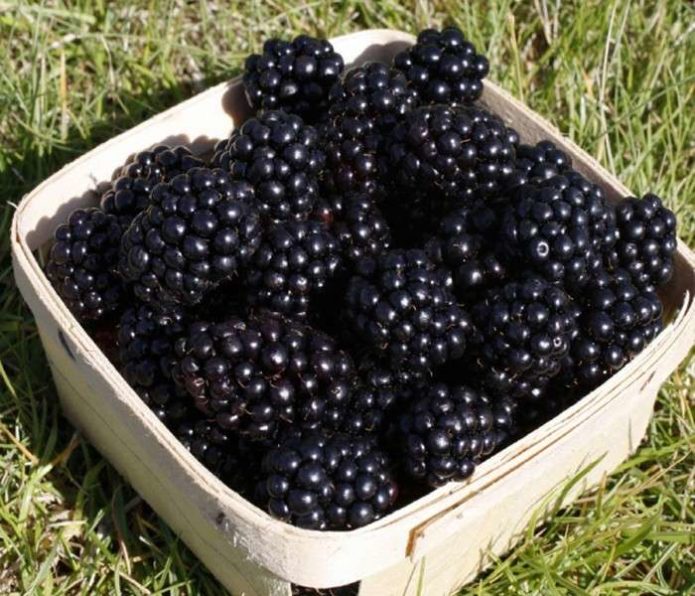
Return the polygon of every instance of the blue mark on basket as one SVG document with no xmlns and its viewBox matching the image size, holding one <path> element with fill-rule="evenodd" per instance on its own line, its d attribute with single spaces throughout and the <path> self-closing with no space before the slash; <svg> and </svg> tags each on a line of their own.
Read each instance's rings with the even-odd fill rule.
<svg viewBox="0 0 695 596">
<path fill-rule="evenodd" d="M 70 347 L 61 329 L 58 332 L 58 337 L 63 347 L 68 354 L 70 358 L 74 361 L 75 357 L 72 352 Z"/>
</svg>

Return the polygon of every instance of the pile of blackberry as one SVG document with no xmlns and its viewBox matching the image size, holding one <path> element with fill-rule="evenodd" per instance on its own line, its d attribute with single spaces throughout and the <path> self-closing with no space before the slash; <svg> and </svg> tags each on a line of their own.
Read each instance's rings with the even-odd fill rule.
<svg viewBox="0 0 695 596">
<path fill-rule="evenodd" d="M 589 393 L 643 351 L 663 328 L 663 307 L 657 291 L 672 279 L 677 244 L 675 215 L 653 193 L 609 203 L 603 188 L 576 171 L 568 155 L 548 139 L 528 145 L 509 124 L 479 103 L 489 65 L 457 27 L 422 31 L 414 44 L 388 63 L 372 62 L 344 70 L 344 60 L 328 41 L 302 35 L 290 41 L 272 39 L 246 61 L 243 83 L 251 115 L 207 156 L 195 155 L 187 148 L 158 145 L 130 158 L 98 193 L 99 205 L 77 209 L 58 227 L 45 266 L 46 275 L 67 307 L 95 338 L 111 333 L 117 340 L 114 361 L 138 397 L 212 474 L 277 519 L 313 530 L 349 530 L 367 525 L 429 490 L 471 477 L 477 464 Z"/>
</svg>

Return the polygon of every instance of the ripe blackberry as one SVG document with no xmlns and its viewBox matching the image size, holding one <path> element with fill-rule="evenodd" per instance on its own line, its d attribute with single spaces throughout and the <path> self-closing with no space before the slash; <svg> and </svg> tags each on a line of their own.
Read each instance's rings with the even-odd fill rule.
<svg viewBox="0 0 695 596">
<path fill-rule="evenodd" d="M 213 420 L 207 420 L 202 415 L 189 414 L 188 418 L 180 422 L 173 432 L 184 446 L 188 450 L 207 468 L 228 486 L 240 494 L 249 498 L 253 497 L 264 452 L 262 448 L 220 428 Z"/>
<path fill-rule="evenodd" d="M 528 266 L 551 282 L 564 282 L 568 288 L 582 287 L 602 268 L 602 256 L 610 252 L 615 243 L 617 236 L 614 211 L 607 202 L 600 187 L 591 183 L 576 172 L 569 172 L 564 175 L 524 185 L 516 189 L 502 216 L 502 241 L 509 255 L 523 266 Z"/>
<path fill-rule="evenodd" d="M 350 70 L 344 79 L 333 86 L 330 93 L 330 118 L 321 128 L 322 143 L 326 153 L 326 168 L 322 182 L 323 192 L 329 196 L 355 191 L 373 193 L 379 185 L 378 164 L 384 134 L 393 128 L 400 118 L 415 105 L 415 94 L 408 86 L 403 74 L 380 63 L 372 63 Z"/>
<path fill-rule="evenodd" d="M 509 282 L 500 288 L 491 290 L 484 299 L 473 307 L 472 315 L 478 334 L 475 352 L 478 365 L 483 375 L 483 382 L 492 390 L 519 393 L 532 390 L 535 382 L 542 383 L 559 372 L 561 359 L 568 353 L 570 338 L 575 324 L 573 307 L 569 296 L 561 289 L 536 276 L 522 274 L 519 281 Z"/>
<path fill-rule="evenodd" d="M 328 93 L 332 85 L 337 82 L 344 67 L 343 59 L 333 48 L 329 41 L 301 35 L 290 42 L 278 39 L 268 39 L 263 46 L 263 54 L 251 54 L 246 60 L 243 81 L 248 102 L 255 109 L 282 109 L 316 121 L 326 112 Z"/>
<path fill-rule="evenodd" d="M 375 350 L 384 351 L 394 368 L 404 368 L 416 371 L 424 371 L 453 359 L 460 358 L 464 353 L 469 322 L 467 315 L 457 304 L 450 290 L 451 278 L 445 271 L 437 269 L 422 250 L 392 250 L 376 258 L 362 258 L 356 265 L 356 274 L 350 279 L 346 295 L 346 315 L 364 341 Z"/>
<path fill-rule="evenodd" d="M 423 395 L 412 402 L 399 419 L 399 433 L 404 469 L 408 475 L 433 487 L 441 486 L 447 482 L 464 480 L 472 474 L 477 463 L 495 451 L 511 435 L 513 404 L 504 398 L 493 402 L 487 395 L 469 387 L 460 385 L 451 386 L 443 383 L 434 383 Z"/>
<path fill-rule="evenodd" d="M 360 437 L 333 436 L 317 433 L 310 433 L 299 437 L 293 436 L 268 453 L 263 462 L 263 477 L 259 483 L 257 492 L 260 503 L 274 517 L 302 528 L 318 530 L 348 530 L 364 526 L 380 518 L 390 510 L 396 500 L 397 486 L 389 471 L 389 463 L 386 455 L 379 451 L 372 439 Z"/>
<path fill-rule="evenodd" d="M 171 309 L 164 313 L 159 312 L 147 305 L 129 307 L 120 318 L 117 339 L 121 372 L 126 380 L 142 399 L 168 427 L 187 415 L 189 408 L 190 398 L 174 384 L 171 375 L 171 369 L 174 353 L 174 342 L 184 331 L 185 322 L 183 312 L 178 309 Z"/>
<path fill-rule="evenodd" d="M 490 239 L 497 227 L 497 220 L 495 212 L 486 202 L 478 201 L 469 206 L 456 209 L 441 220 L 437 234 L 427 242 L 426 249 L 429 256 L 437 263 L 449 269 L 452 273 L 454 294 L 461 302 L 474 303 L 483 291 L 499 285 L 507 279 L 508 275 L 504 264 L 490 247 Z"/>
<path fill-rule="evenodd" d="M 411 110 L 393 129 L 385 143 L 386 169 L 390 178 L 403 189 L 410 191 L 415 188 L 441 190 L 451 201 L 449 207 L 464 205 L 471 199 L 497 195 L 507 186 L 507 182 L 514 170 L 515 146 L 518 142 L 518 134 L 505 126 L 500 119 L 483 109 L 467 106 L 454 107 L 445 105 L 434 105 Z M 408 209 L 407 193 L 404 208 Z"/>
<path fill-rule="evenodd" d="M 197 158 L 185 146 L 170 147 L 166 145 L 158 145 L 151 149 L 140 152 L 130 158 L 125 165 L 118 169 L 114 177 L 111 187 L 101 198 L 100 206 L 107 213 L 118 216 L 124 231 L 130 224 L 136 215 L 142 211 L 149 205 L 151 192 L 156 185 L 161 182 L 168 182 L 178 175 L 184 173 L 193 168 L 204 166 L 203 161 Z"/>
<path fill-rule="evenodd" d="M 625 269 L 630 275 L 634 284 L 639 288 L 650 289 L 658 288 L 666 284 L 672 276 L 674 255 L 677 248 L 676 217 L 674 213 L 663 205 L 661 199 L 653 194 L 647 194 L 641 199 L 630 197 L 623 199 L 615 210 L 619 237 L 612 256 L 613 265 Z"/>
<path fill-rule="evenodd" d="M 261 227 L 259 215 L 252 201 L 254 191 L 244 182 L 230 180 L 229 176 L 220 170 L 196 168 L 156 187 L 151 194 L 151 205 L 135 218 L 123 237 L 120 252 L 120 270 L 125 279 L 132 282 L 136 296 L 143 301 L 160 305 L 199 303 L 207 293 L 220 283 L 231 278 L 248 261 L 260 244 Z"/>
<path fill-rule="evenodd" d="M 247 296 L 250 304 L 266 307 L 278 313 L 286 315 L 305 316 L 311 299 L 321 292 L 325 285 L 335 274 L 341 261 L 338 241 L 323 224 L 315 221 L 274 223 L 264 234 L 263 240 L 246 268 L 244 278 Z"/>
<path fill-rule="evenodd" d="M 226 142 L 219 144 L 212 160 L 213 165 L 230 172 L 233 179 L 247 181 L 253 188 L 261 214 L 269 219 L 278 220 L 305 219 L 314 208 L 318 195 L 318 176 L 324 164 L 325 154 L 320 150 L 317 130 L 312 126 L 306 125 L 299 116 L 279 111 L 268 111 L 246 121 L 239 129 L 235 130 Z"/>
<path fill-rule="evenodd" d="M 578 332 L 571 341 L 568 357 L 563 362 L 563 374 L 565 379 L 583 392 L 593 389 L 621 368 L 648 345 L 662 329 L 662 305 L 656 293 L 648 289 L 640 289 L 633 284 L 631 276 L 624 269 L 611 273 L 602 273 L 596 276 L 590 288 L 578 298 L 581 312 L 578 318 Z"/>
<path fill-rule="evenodd" d="M 457 27 L 447 27 L 440 31 L 427 29 L 420 32 L 415 45 L 397 54 L 394 60 L 394 66 L 404 72 L 412 87 L 416 89 L 422 102 L 451 104 L 458 103 L 471 103 L 481 96 L 483 89 L 482 81 L 489 72 L 489 64 L 487 58 L 477 53 L 475 47 L 468 41 Z"/>
<path fill-rule="evenodd" d="M 566 153 L 559 149 L 551 141 L 545 140 L 534 145 L 520 144 L 516 150 L 516 158 L 514 166 L 514 171 L 507 184 L 509 189 L 525 184 L 531 181 L 544 180 L 568 172 L 571 168 L 571 159 Z"/>
<path fill-rule="evenodd" d="M 314 428 L 342 416 L 349 398 L 354 378 L 354 366 L 348 355 L 339 349 L 331 338 L 305 325 L 263 313 L 246 321 L 236 316 L 215 324 L 200 321 L 193 323 L 176 345 L 177 361 L 173 370 L 175 379 L 193 398 L 197 408 L 215 421 L 224 431 L 237 431 L 253 440 L 262 440 L 276 437 L 283 424 L 290 423 L 299 428 Z"/>
<path fill-rule="evenodd" d="M 45 271 L 55 290 L 73 314 L 80 320 L 96 320 L 116 311 L 121 307 L 125 292 L 123 285 L 116 272 L 116 266 L 121 235 L 121 230 L 117 217 L 104 213 L 99 207 L 74 210 L 66 223 L 59 226 L 54 233 L 54 243 L 49 253 Z"/>
</svg>

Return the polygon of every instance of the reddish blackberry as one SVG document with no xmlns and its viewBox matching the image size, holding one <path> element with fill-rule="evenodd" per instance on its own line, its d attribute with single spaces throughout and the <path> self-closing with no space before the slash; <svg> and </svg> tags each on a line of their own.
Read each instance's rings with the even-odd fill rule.
<svg viewBox="0 0 695 596">
<path fill-rule="evenodd" d="M 364 526 L 380 518 L 390 510 L 397 496 L 396 484 L 389 471 L 389 463 L 385 454 L 379 451 L 372 439 L 360 437 L 332 436 L 316 433 L 293 436 L 268 453 L 263 462 L 263 479 L 259 482 L 257 494 L 260 503 L 274 517 L 303 528 L 318 530 L 348 530 Z"/>
<path fill-rule="evenodd" d="M 571 300 L 563 290 L 536 276 L 522 274 L 519 281 L 509 282 L 500 288 L 491 290 L 471 311 L 478 335 L 475 353 L 485 384 L 493 390 L 519 393 L 523 390 L 532 390 L 535 381 L 542 382 L 559 372 L 561 359 L 568 353 L 570 339 L 575 323 Z"/>
<path fill-rule="evenodd" d="M 644 349 L 662 329 L 662 305 L 655 291 L 636 288 L 627 272 L 619 270 L 613 273 L 602 273 L 596 276 L 590 288 L 578 298 L 581 311 L 578 321 L 578 332 L 571 341 L 569 355 L 563 362 L 565 380 L 585 392 L 598 386 Z"/>
<path fill-rule="evenodd" d="M 172 382 L 171 371 L 175 339 L 184 332 L 184 315 L 179 309 L 170 309 L 165 313 L 161 313 L 147 305 L 129 307 L 120 318 L 118 329 L 118 346 L 121 372 L 126 380 L 142 399 L 168 427 L 187 415 L 190 399 Z"/>
<path fill-rule="evenodd" d="M 514 166 L 514 172 L 508 182 L 508 187 L 511 188 L 525 184 L 531 181 L 544 180 L 568 172 L 571 168 L 571 160 L 568 155 L 558 148 L 551 141 L 545 140 L 534 145 L 520 144 L 516 150 L 516 158 Z"/>
<path fill-rule="evenodd" d="M 45 271 L 55 290 L 73 314 L 81 320 L 95 320 L 116 311 L 121 307 L 125 291 L 116 269 L 121 232 L 117 217 L 104 213 L 99 207 L 74 210 L 66 223 L 59 226 L 54 233 L 54 243 L 49 253 Z"/>
<path fill-rule="evenodd" d="M 356 265 L 357 274 L 350 279 L 346 295 L 346 315 L 364 341 L 372 348 L 386 353 L 393 367 L 421 371 L 463 356 L 469 322 L 466 313 L 458 306 L 450 290 L 451 279 L 448 273 L 436 268 L 422 250 L 392 250 L 376 258 L 362 258 Z"/>
<path fill-rule="evenodd" d="M 255 109 L 282 109 L 316 121 L 326 112 L 328 93 L 332 85 L 337 82 L 344 67 L 343 59 L 334 49 L 329 41 L 301 35 L 290 42 L 274 38 L 264 42 L 262 54 L 252 54 L 246 59 L 243 81 L 248 102 Z"/>
<path fill-rule="evenodd" d="M 260 218 L 252 201 L 254 192 L 247 183 L 232 180 L 221 170 L 196 168 L 156 187 L 151 194 L 151 205 L 136 218 L 123 236 L 120 253 L 120 270 L 125 279 L 133 283 L 134 291 L 139 300 L 162 306 L 173 304 L 196 304 L 215 286 L 237 274 L 241 266 L 247 262 L 259 246 L 261 233 Z"/>
<path fill-rule="evenodd" d="M 619 237 L 612 256 L 613 265 L 625 269 L 630 275 L 634 284 L 639 288 L 654 289 L 663 286 L 672 277 L 674 255 L 677 248 L 676 217 L 674 213 L 663 205 L 661 199 L 653 194 L 647 194 L 641 199 L 630 197 L 623 199 L 615 210 Z"/>
<path fill-rule="evenodd" d="M 513 404 L 507 400 L 501 399 L 494 402 L 485 394 L 466 386 L 452 386 L 442 383 L 434 383 L 423 395 L 412 402 L 399 419 L 399 433 L 404 467 L 407 474 L 433 487 L 438 487 L 448 482 L 464 480 L 472 474 L 477 463 L 495 451 L 511 435 Z"/>
<path fill-rule="evenodd" d="M 213 324 L 199 321 L 190 326 L 187 334 L 176 343 L 177 362 L 174 368 L 174 377 L 190 394 L 199 410 L 216 421 L 223 430 L 237 431 L 253 440 L 261 440 L 275 437 L 285 422 L 303 428 L 313 428 L 341 418 L 349 398 L 354 378 L 354 366 L 348 355 L 340 350 L 331 338 L 305 325 L 263 313 L 246 321 L 235 317 Z"/>
<path fill-rule="evenodd" d="M 242 495 L 249 498 L 253 497 L 255 486 L 258 480 L 260 467 L 265 451 L 259 446 L 222 429 L 212 420 L 208 420 L 199 415 L 192 414 L 175 428 L 174 433 L 184 446 L 188 450 L 207 468 L 228 486 Z"/>
<path fill-rule="evenodd" d="M 447 27 L 441 31 L 426 29 L 419 33 L 416 44 L 396 55 L 394 62 L 394 66 L 404 72 L 412 87 L 416 89 L 422 102 L 451 104 L 458 103 L 471 103 L 481 96 L 483 89 L 482 81 L 489 72 L 489 64 L 487 58 L 477 53 L 475 47 L 468 41 L 457 27 Z"/>
<path fill-rule="evenodd" d="M 260 246 L 253 256 L 245 271 L 244 278 L 249 304 L 266 307 L 278 313 L 288 315 L 305 316 L 309 305 L 310 299 L 318 294 L 335 274 L 341 262 L 338 241 L 323 224 L 315 221 L 283 222 L 274 224 L 265 232 Z"/>
<path fill-rule="evenodd" d="M 497 229 L 497 220 L 495 212 L 486 202 L 478 201 L 469 206 L 456 209 L 441 220 L 437 235 L 428 241 L 426 248 L 429 256 L 437 263 L 449 269 L 452 273 L 454 294 L 461 302 L 474 303 L 482 292 L 506 281 L 508 274 L 503 263 L 489 246 L 490 235 Z"/>
<path fill-rule="evenodd" d="M 321 128 L 322 141 L 327 159 L 322 186 L 326 195 L 342 194 L 355 191 L 373 193 L 378 185 L 378 173 L 379 153 L 382 149 L 383 135 L 392 128 L 401 117 L 415 105 L 415 94 L 408 86 L 403 74 L 380 63 L 371 63 L 349 71 L 343 80 L 332 87 L 330 95 L 330 118 Z"/>
<path fill-rule="evenodd" d="M 304 219 L 314 209 L 318 194 L 318 177 L 326 158 L 319 148 L 318 134 L 315 128 L 305 124 L 299 116 L 279 111 L 268 111 L 248 120 L 238 129 L 234 131 L 226 143 L 219 144 L 212 161 L 214 165 L 230 172 L 234 179 L 246 181 L 253 187 L 261 214 L 272 220 Z"/>
<path fill-rule="evenodd" d="M 523 266 L 528 266 L 551 282 L 563 282 L 570 288 L 581 287 L 602 268 L 602 255 L 607 254 L 614 246 L 617 236 L 614 211 L 607 203 L 602 190 L 575 172 L 569 172 L 564 175 L 529 183 L 516 189 L 502 216 L 502 241 L 509 255 Z"/>
<path fill-rule="evenodd" d="M 414 188 L 427 189 L 439 189 L 452 200 L 450 206 L 464 205 L 471 199 L 495 195 L 505 188 L 514 170 L 515 145 L 518 141 L 518 134 L 505 126 L 501 120 L 483 109 L 466 106 L 454 107 L 443 105 L 433 105 L 410 111 L 393 130 L 385 142 L 386 166 L 390 177 L 401 188 L 411 192 Z M 406 192 L 404 207 L 408 209 Z"/>
<path fill-rule="evenodd" d="M 157 183 L 169 181 L 178 175 L 184 173 L 193 168 L 203 166 L 203 161 L 197 158 L 184 146 L 179 146 L 172 148 L 166 145 L 158 145 L 150 150 L 143 151 L 130 158 L 125 165 L 118 169 L 114 177 L 111 188 L 102 196 L 100 205 L 104 212 L 119 216 L 124 232 L 134 217 L 148 206 L 150 201 L 150 194 Z"/>
</svg>

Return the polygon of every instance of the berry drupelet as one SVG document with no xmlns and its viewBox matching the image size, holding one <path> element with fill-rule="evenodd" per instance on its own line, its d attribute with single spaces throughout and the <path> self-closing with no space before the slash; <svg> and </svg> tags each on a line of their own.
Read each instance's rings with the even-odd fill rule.
<svg viewBox="0 0 695 596">
<path fill-rule="evenodd" d="M 475 48 L 456 27 L 448 27 L 440 31 L 428 29 L 419 33 L 416 44 L 396 55 L 393 65 L 403 72 L 423 103 L 443 103 L 448 104 L 471 103 L 481 96 L 483 88 L 482 81 L 489 72 L 489 62 L 483 55 L 477 54 Z"/>
<path fill-rule="evenodd" d="M 204 165 L 202 161 L 196 157 L 184 146 L 179 146 L 172 148 L 166 145 L 158 145 L 151 149 L 140 152 L 133 156 L 115 173 L 111 188 L 101 197 L 100 206 L 105 212 L 119 217 L 124 232 L 136 215 L 149 206 L 151 193 L 154 187 L 161 182 L 168 182 L 179 174 L 185 173 L 195 167 L 200 167 Z"/>
<path fill-rule="evenodd" d="M 173 370 L 175 380 L 188 391 L 198 409 L 217 423 L 225 431 L 236 431 L 252 440 L 274 439 L 285 423 L 292 424 L 298 428 L 314 428 L 324 424 L 336 425 L 344 413 L 354 379 L 354 366 L 348 355 L 339 349 L 331 338 L 305 325 L 265 313 L 245 320 L 235 316 L 214 324 L 198 321 L 190 325 L 187 334 L 176 343 L 177 361 Z"/>
<path fill-rule="evenodd" d="M 608 204 L 600 187 L 591 183 L 576 172 L 569 172 L 564 175 L 526 184 L 517 188 L 502 215 L 502 235 L 505 248 L 512 259 L 523 266 L 529 267 L 550 281 L 562 283 L 573 291 L 585 285 L 602 267 L 603 255 L 609 254 L 618 238 L 614 211 Z"/>
<path fill-rule="evenodd" d="M 218 169 L 196 168 L 154 188 L 151 197 L 151 205 L 135 218 L 123 237 L 120 252 L 120 271 L 124 278 L 133 284 L 134 292 L 140 300 L 163 307 L 173 304 L 197 304 L 220 283 L 236 275 L 242 265 L 246 264 L 260 244 L 261 234 L 260 217 L 253 202 L 253 189 L 245 182 L 231 180 L 227 174 Z"/>
<path fill-rule="evenodd" d="M 477 331 L 475 355 L 483 382 L 490 390 L 499 391 L 519 397 L 523 389 L 531 390 L 536 382 L 542 383 L 559 372 L 561 360 L 569 351 L 569 343 L 575 323 L 573 306 L 569 297 L 563 290 L 536 276 L 522 274 L 517 281 L 511 281 L 500 288 L 491 290 L 472 310 L 472 315 Z"/>
<path fill-rule="evenodd" d="M 252 54 L 246 60 L 243 81 L 247 100 L 253 109 L 282 109 L 316 122 L 326 113 L 328 93 L 332 85 L 337 82 L 344 67 L 343 59 L 327 40 L 313 38 L 306 35 L 300 35 L 290 42 L 278 39 L 269 39 L 264 43 L 262 54 Z"/>
<path fill-rule="evenodd" d="M 388 357 L 393 367 L 409 369 L 413 371 L 425 371 L 450 360 L 459 358 L 464 354 L 467 332 L 470 326 L 467 315 L 457 304 L 450 290 L 451 280 L 449 273 L 437 268 L 427 257 L 423 250 L 392 250 L 376 258 L 363 258 L 356 265 L 356 274 L 350 279 L 346 295 L 346 316 L 370 348 L 384 352 Z"/>
<path fill-rule="evenodd" d="M 251 305 L 265 307 L 282 315 L 305 316 L 309 307 L 310 300 L 320 293 L 326 284 L 336 273 L 341 261 L 338 241 L 322 223 L 315 221 L 295 221 L 272 224 L 263 235 L 263 240 L 245 270 L 244 279 L 248 300 Z"/>
<path fill-rule="evenodd" d="M 449 206 L 463 206 L 472 199 L 497 195 L 505 186 L 514 169 L 515 146 L 518 142 L 518 134 L 505 126 L 499 118 L 480 108 L 467 106 L 455 107 L 444 105 L 436 105 L 419 108 L 408 112 L 399 124 L 394 127 L 385 143 L 386 165 L 390 178 L 400 187 L 410 192 L 417 188 L 423 190 L 438 189 L 451 200 Z"/>
<path fill-rule="evenodd" d="M 96 320 L 119 310 L 122 305 L 125 294 L 125 290 L 116 270 L 121 233 L 118 218 L 98 208 L 76 209 L 68 219 L 67 223 L 60 225 L 54 233 L 54 243 L 50 251 L 45 269 L 47 276 L 58 294 L 73 314 L 82 321 Z"/>
<path fill-rule="evenodd" d="M 498 226 L 495 211 L 485 201 L 476 201 L 468 207 L 461 207 L 453 211 L 441 220 L 437 234 L 427 242 L 426 249 L 429 256 L 437 263 L 449 269 L 452 273 L 454 294 L 461 302 L 474 303 L 480 297 L 481 293 L 506 281 L 508 274 L 504 265 L 489 245 L 489 240 Z"/>
<path fill-rule="evenodd" d="M 650 289 L 659 288 L 669 281 L 673 273 L 673 265 L 674 255 L 677 248 L 676 217 L 674 213 L 664 206 L 660 198 L 653 194 L 647 194 L 641 199 L 630 197 L 623 199 L 616 209 L 616 218 L 619 235 L 612 257 L 613 265 L 625 269 L 630 275 L 634 284 L 639 288 Z"/>
<path fill-rule="evenodd" d="M 118 341 L 120 369 L 125 379 L 144 401 L 167 426 L 175 425 L 190 413 L 190 400 L 186 394 L 174 384 L 171 374 L 175 340 L 184 332 L 185 318 L 182 310 L 173 308 L 162 314 L 147 304 L 128 308 L 121 316 L 118 327 Z"/>
<path fill-rule="evenodd" d="M 318 195 L 318 176 L 323 167 L 325 159 L 324 153 L 320 150 L 317 130 L 312 126 L 306 125 L 299 116 L 281 111 L 268 111 L 246 121 L 239 129 L 235 130 L 226 142 L 219 144 L 212 160 L 213 165 L 229 171 L 233 179 L 247 182 L 254 188 L 256 201 L 263 217 L 273 220 L 305 219 L 314 208 Z"/>
<path fill-rule="evenodd" d="M 358 528 L 377 520 L 390 510 L 397 496 L 396 484 L 389 471 L 389 463 L 385 454 L 381 452 L 371 438 L 312 433 L 299 436 L 292 436 L 267 454 L 263 462 L 263 477 L 258 486 L 257 494 L 259 503 L 274 517 L 303 528 L 317 530 L 346 530 Z"/>
<path fill-rule="evenodd" d="M 602 273 L 595 278 L 591 286 L 579 299 L 581 313 L 578 318 L 578 332 L 571 341 L 570 353 L 563 363 L 563 375 L 570 378 L 573 384 L 584 392 L 598 386 L 644 349 L 662 329 L 662 305 L 656 293 L 648 289 L 640 289 L 633 284 L 631 275 L 622 269 L 612 273 Z"/>
<path fill-rule="evenodd" d="M 507 182 L 507 187 L 511 189 L 532 181 L 544 180 L 568 172 L 571 168 L 571 160 L 567 154 L 559 149 L 550 141 L 544 140 L 534 145 L 520 144 L 517 148 L 513 174 Z"/>
<path fill-rule="evenodd" d="M 475 464 L 491 454 L 511 435 L 513 404 L 505 399 L 499 399 L 494 402 L 485 394 L 466 386 L 433 383 L 422 396 L 413 400 L 400 417 L 398 427 L 403 466 L 408 475 L 435 488 L 448 482 L 464 480 L 473 473 Z"/>
</svg>

